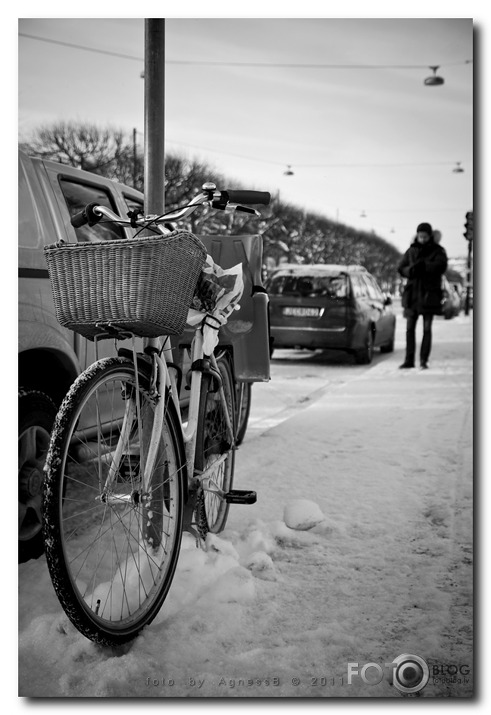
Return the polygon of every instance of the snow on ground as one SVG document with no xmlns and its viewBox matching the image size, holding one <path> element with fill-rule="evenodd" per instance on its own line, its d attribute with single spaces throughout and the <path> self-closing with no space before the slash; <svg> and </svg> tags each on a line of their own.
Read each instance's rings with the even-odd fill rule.
<svg viewBox="0 0 491 715">
<path fill-rule="evenodd" d="M 198 698 L 402 698 L 387 676 L 384 664 L 407 652 L 426 659 L 432 674 L 447 670 L 440 678 L 432 676 L 421 697 L 469 698 L 473 691 L 472 625 L 472 319 L 463 315 L 451 321 L 436 320 L 432 366 L 427 372 L 397 370 L 402 359 L 400 327 L 396 352 L 363 369 L 353 368 L 353 379 L 327 387 L 270 429 L 248 435 L 237 456 L 236 487 L 257 489 L 259 502 L 252 507 L 232 506 L 226 531 L 208 538 L 205 550 L 186 534 L 172 590 L 157 619 L 128 647 L 120 649 L 101 648 L 85 639 L 73 628 L 59 606 L 50 584 L 44 559 L 19 566 L 19 692 L 20 696 Z M 385 677 L 375 685 L 356 674 L 348 685 L 348 663 L 379 663 Z M 450 665 L 465 671 L 452 683 Z"/>
</svg>

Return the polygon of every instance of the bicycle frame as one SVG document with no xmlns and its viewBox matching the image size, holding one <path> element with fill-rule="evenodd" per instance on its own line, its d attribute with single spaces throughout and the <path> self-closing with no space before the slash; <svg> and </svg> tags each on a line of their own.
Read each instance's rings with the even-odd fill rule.
<svg viewBox="0 0 491 715">
<path fill-rule="evenodd" d="M 161 438 L 167 394 L 171 396 L 179 417 L 185 449 L 188 480 L 188 487 L 196 479 L 202 482 L 203 488 L 223 497 L 223 492 L 209 478 L 208 474 L 218 466 L 216 461 L 211 468 L 197 474 L 194 466 L 202 376 L 201 369 L 191 370 L 190 397 L 187 422 L 183 423 L 180 406 L 179 393 L 175 375 L 168 365 L 172 360 L 172 350 L 167 341 L 160 348 L 160 338 L 146 340 L 147 346 L 152 349 L 152 383 L 154 391 L 155 410 L 147 457 L 143 472 L 143 493 L 148 493 L 151 478 Z M 135 421 L 135 417 L 139 417 L 140 408 L 137 388 L 136 392 L 137 400 L 128 399 L 117 445 L 111 455 L 111 462 L 101 498 L 105 501 L 121 501 L 123 497 L 117 494 L 110 495 L 112 484 L 117 475 L 122 455 Z M 199 325 L 196 329 L 191 348 L 192 364 L 200 364 L 204 357 L 203 346 L 203 326 Z M 224 410 L 230 444 L 235 447 L 235 437 L 228 410 Z M 137 383 L 138 378 L 136 346 L 133 340 L 133 360 Z M 219 391 L 221 402 L 226 405 L 223 386 L 220 384 Z M 216 357 L 213 355 L 209 358 L 214 369 L 218 373 Z M 223 461 L 228 457 L 226 452 L 219 460 Z M 139 427 L 142 421 L 136 419 Z M 139 443 L 143 438 L 139 433 Z"/>
<path fill-rule="evenodd" d="M 175 376 L 168 368 L 167 359 L 172 357 L 171 347 L 166 346 L 164 350 L 164 360 L 155 352 L 160 375 L 165 375 L 165 383 L 170 385 L 172 395 L 179 417 L 182 428 L 182 434 L 185 446 L 188 478 L 193 479 L 197 478 L 201 481 L 204 489 L 212 491 L 220 496 L 222 491 L 215 485 L 209 481 L 208 475 L 211 469 L 216 469 L 218 462 L 214 463 L 213 467 L 197 474 L 194 467 L 199 410 L 201 393 L 202 373 L 201 369 L 191 370 L 190 399 L 188 410 L 188 420 L 185 427 L 182 420 L 179 397 Z M 203 323 L 196 328 L 191 347 L 191 365 L 200 364 L 204 357 L 203 344 Z M 235 445 L 235 436 L 226 403 L 223 387 L 220 383 L 219 393 L 222 403 L 225 407 L 224 411 L 230 443 L 233 449 Z M 154 422 L 155 432 L 155 438 L 158 439 L 162 424 L 163 410 L 159 417 L 160 428 L 156 418 Z M 216 358 L 212 353 L 210 360 L 212 366 L 218 375 L 218 369 Z M 227 456 L 227 452 L 219 460 L 224 461 Z"/>
</svg>

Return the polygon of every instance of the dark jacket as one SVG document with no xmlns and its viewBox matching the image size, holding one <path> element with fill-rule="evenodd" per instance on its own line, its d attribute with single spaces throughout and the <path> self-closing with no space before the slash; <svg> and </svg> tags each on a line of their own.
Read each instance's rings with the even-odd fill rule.
<svg viewBox="0 0 491 715">
<path fill-rule="evenodd" d="M 425 244 L 421 244 L 415 239 L 404 255 L 398 267 L 399 274 L 407 279 L 402 298 L 402 304 L 407 317 L 407 311 L 411 311 L 424 314 L 441 314 L 442 296 L 441 278 L 447 267 L 447 256 L 445 250 L 432 239 Z"/>
</svg>

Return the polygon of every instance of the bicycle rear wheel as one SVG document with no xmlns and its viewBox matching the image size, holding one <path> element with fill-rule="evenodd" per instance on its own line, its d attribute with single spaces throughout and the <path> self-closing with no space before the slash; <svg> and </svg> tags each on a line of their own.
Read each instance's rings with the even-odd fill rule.
<svg viewBox="0 0 491 715">
<path fill-rule="evenodd" d="M 213 485 L 226 492 L 232 488 L 235 462 L 235 446 L 227 426 L 225 410 L 227 410 L 235 439 L 236 424 L 235 415 L 234 381 L 229 358 L 226 353 L 221 353 L 217 358 L 217 365 L 222 381 L 224 398 L 224 402 L 212 376 L 205 373 L 202 380 L 197 430 L 195 465 L 199 472 L 211 467 L 210 478 Z M 198 491 L 196 512 L 199 532 L 203 537 L 208 532 L 219 533 L 224 529 L 228 515 L 229 505 L 218 496 L 210 491 L 200 488 Z"/>
<path fill-rule="evenodd" d="M 247 429 L 251 406 L 252 392 L 252 383 L 248 382 L 239 382 L 236 387 L 236 400 L 237 422 L 237 432 L 236 443 L 238 447 L 243 442 Z"/>
<path fill-rule="evenodd" d="M 124 358 L 108 358 L 95 363 L 78 378 L 63 402 L 55 422 L 46 464 L 47 472 L 44 488 L 44 531 L 47 562 L 54 587 L 62 606 L 72 622 L 86 637 L 104 645 L 119 645 L 134 638 L 158 613 L 171 585 L 179 553 L 182 529 L 185 461 L 180 425 L 170 404 L 166 406 L 157 454 L 147 489 L 143 487 L 143 467 L 147 458 L 154 415 L 154 402 L 149 394 L 149 377 L 147 368 L 139 366 L 137 380 L 132 362 Z"/>
</svg>

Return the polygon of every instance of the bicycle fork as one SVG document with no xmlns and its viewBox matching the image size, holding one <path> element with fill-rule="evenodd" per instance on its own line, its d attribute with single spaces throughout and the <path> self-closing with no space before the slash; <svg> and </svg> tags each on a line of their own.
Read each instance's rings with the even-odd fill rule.
<svg viewBox="0 0 491 715">
<path fill-rule="evenodd" d="M 142 494 L 148 494 L 162 437 L 162 430 L 164 418 L 167 389 L 172 384 L 166 363 L 161 358 L 157 350 L 152 351 L 152 370 L 149 389 L 149 393 L 153 400 L 155 407 L 152 422 L 151 432 L 149 436 L 143 435 L 137 359 L 136 351 L 133 346 L 132 354 L 135 373 L 135 384 L 125 399 L 125 410 L 117 444 L 115 448 L 110 455 L 110 463 L 106 479 L 101 491 L 100 499 L 106 503 L 120 503 L 126 501 L 130 501 L 135 498 L 135 494 L 113 494 L 111 488 L 117 478 L 124 457 L 130 445 L 130 440 L 137 424 L 138 431 L 137 440 L 141 458 L 146 454 L 144 464 L 140 464 L 140 485 Z"/>
</svg>

